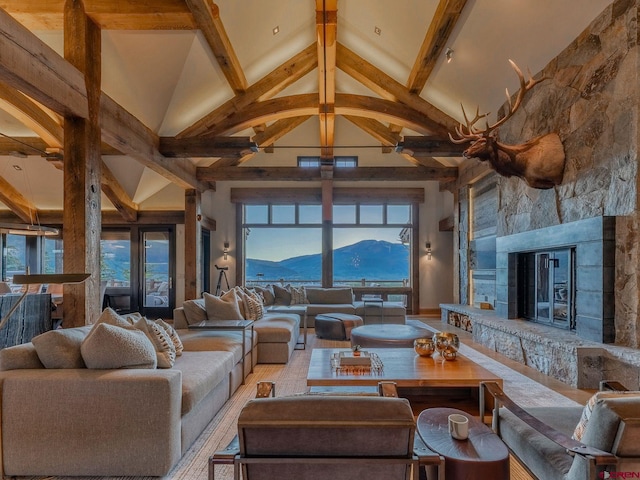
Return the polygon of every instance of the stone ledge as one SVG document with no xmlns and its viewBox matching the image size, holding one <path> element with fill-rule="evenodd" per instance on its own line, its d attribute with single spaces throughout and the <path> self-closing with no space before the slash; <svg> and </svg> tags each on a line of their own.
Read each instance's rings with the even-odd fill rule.
<svg viewBox="0 0 640 480">
<path fill-rule="evenodd" d="M 640 378 L 640 350 L 589 341 L 579 338 L 572 332 L 520 319 L 505 319 L 497 316 L 496 312 L 463 305 L 451 304 L 441 304 L 442 320 L 446 324 L 449 311 L 467 315 L 471 320 L 473 328 L 473 339 L 484 346 L 577 388 L 597 389 L 600 380 L 616 380 L 633 389 L 639 388 Z"/>
</svg>

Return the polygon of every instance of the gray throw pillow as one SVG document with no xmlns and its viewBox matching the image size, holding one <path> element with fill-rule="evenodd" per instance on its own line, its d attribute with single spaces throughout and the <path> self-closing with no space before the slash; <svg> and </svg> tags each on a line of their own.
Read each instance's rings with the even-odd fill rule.
<svg viewBox="0 0 640 480">
<path fill-rule="evenodd" d="M 205 308 L 205 303 L 204 299 L 196 299 L 194 300 L 189 300 L 184 302 L 183 307 L 184 312 L 187 323 L 190 325 L 198 324 L 207 319 L 207 312 Z"/>
<path fill-rule="evenodd" d="M 72 368 L 86 368 L 85 364 L 81 354 L 81 345 L 90 331 L 92 326 L 88 325 L 82 327 L 52 330 L 36 336 L 32 340 L 38 356 L 45 368 L 61 369 Z"/>
<path fill-rule="evenodd" d="M 287 288 L 279 286 L 274 284 L 273 288 L 275 296 L 274 305 L 291 305 L 291 293 Z"/>
</svg>

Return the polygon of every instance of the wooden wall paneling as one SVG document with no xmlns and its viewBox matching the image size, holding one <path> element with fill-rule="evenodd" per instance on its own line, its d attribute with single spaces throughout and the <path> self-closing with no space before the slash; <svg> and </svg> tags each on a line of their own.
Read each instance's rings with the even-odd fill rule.
<svg viewBox="0 0 640 480">
<path fill-rule="evenodd" d="M 202 289 L 201 272 L 202 246 L 201 238 L 202 228 L 198 218 L 201 213 L 201 193 L 194 189 L 186 189 L 185 194 L 185 286 L 184 298 L 187 300 L 199 298 L 200 293 Z"/>
</svg>

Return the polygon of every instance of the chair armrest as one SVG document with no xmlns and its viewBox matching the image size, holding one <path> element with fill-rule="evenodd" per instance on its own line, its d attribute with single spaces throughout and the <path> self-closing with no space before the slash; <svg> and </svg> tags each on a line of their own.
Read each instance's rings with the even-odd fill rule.
<svg viewBox="0 0 640 480">
<path fill-rule="evenodd" d="M 414 442 L 413 451 L 414 455 L 418 458 L 420 465 L 439 465 L 445 460 L 442 456 L 435 452 L 430 449 L 424 442 L 420 435 L 416 433 L 414 437 Z"/>
<path fill-rule="evenodd" d="M 602 391 L 617 391 L 621 392 L 624 391 L 628 391 L 628 390 L 624 385 L 617 381 L 610 381 L 604 380 L 599 383 L 599 390 Z"/>
<path fill-rule="evenodd" d="M 504 393 L 500 386 L 495 382 L 481 382 L 481 389 L 484 393 L 485 389 L 494 399 L 494 407 L 493 426 L 499 436 L 499 420 L 498 410 L 501 405 L 505 406 L 508 410 L 532 428 L 564 448 L 570 453 L 592 458 L 596 465 L 605 465 L 617 463 L 617 457 L 612 454 L 583 444 L 562 433 L 539 420 L 527 412 Z"/>
<path fill-rule="evenodd" d="M 379 396 L 384 397 L 392 397 L 397 398 L 398 396 L 396 383 L 389 381 L 382 381 L 378 383 L 378 392 Z"/>
<path fill-rule="evenodd" d="M 275 382 L 269 381 L 261 381 L 257 383 L 256 398 L 262 398 L 275 397 Z"/>
<path fill-rule="evenodd" d="M 230 442 L 224 450 L 217 451 L 213 454 L 211 458 L 214 463 L 233 463 L 234 457 L 240 453 L 239 440 L 237 434 Z"/>
</svg>

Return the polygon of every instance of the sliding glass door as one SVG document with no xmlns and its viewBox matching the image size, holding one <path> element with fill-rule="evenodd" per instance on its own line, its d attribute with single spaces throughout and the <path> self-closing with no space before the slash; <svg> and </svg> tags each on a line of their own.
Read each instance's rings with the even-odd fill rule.
<svg viewBox="0 0 640 480">
<path fill-rule="evenodd" d="M 175 266 L 175 259 L 172 229 L 163 228 L 161 229 L 141 229 L 139 246 L 140 250 L 141 267 L 140 271 L 142 276 L 140 283 L 141 294 L 139 300 L 141 307 L 140 311 L 150 318 L 172 318 L 174 300 L 173 289 L 173 282 Z"/>
</svg>

